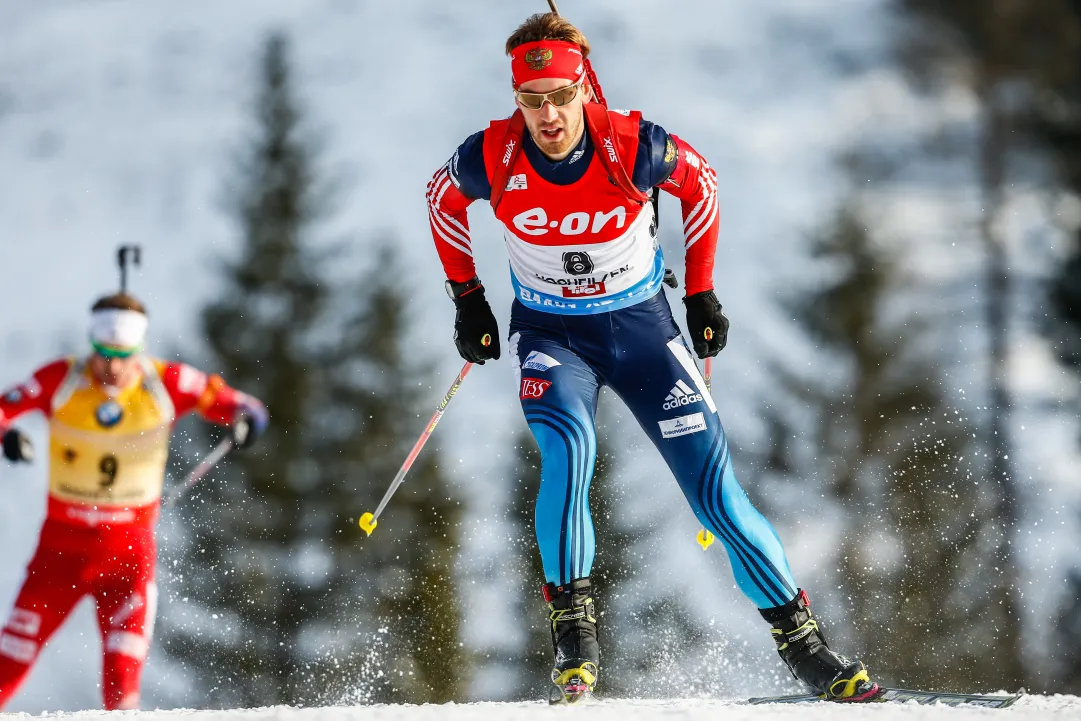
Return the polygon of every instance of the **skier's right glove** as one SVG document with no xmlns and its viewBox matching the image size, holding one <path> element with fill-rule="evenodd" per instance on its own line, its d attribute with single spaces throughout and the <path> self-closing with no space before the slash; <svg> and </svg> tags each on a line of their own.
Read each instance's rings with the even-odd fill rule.
<svg viewBox="0 0 1081 721">
<path fill-rule="evenodd" d="M 715 356 L 726 346 L 729 323 L 712 289 L 687 296 L 683 299 L 687 313 L 687 325 L 695 353 L 701 358 Z"/>
<path fill-rule="evenodd" d="M 20 461 L 28 463 L 34 460 L 34 450 L 30 438 L 17 429 L 11 428 L 4 433 L 2 437 L 2 448 L 4 457 L 13 462 L 18 462 Z"/>
<path fill-rule="evenodd" d="M 483 365 L 487 359 L 499 359 L 501 353 L 497 322 L 484 294 L 484 288 L 478 283 L 475 287 L 454 298 L 456 310 L 454 341 L 460 356 L 465 360 Z"/>
</svg>

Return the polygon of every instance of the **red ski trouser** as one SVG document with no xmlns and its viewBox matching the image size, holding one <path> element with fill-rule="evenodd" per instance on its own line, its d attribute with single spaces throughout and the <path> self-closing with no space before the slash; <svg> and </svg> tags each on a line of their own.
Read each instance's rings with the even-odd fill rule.
<svg viewBox="0 0 1081 721">
<path fill-rule="evenodd" d="M 49 519 L 43 526 L 38 548 L 27 568 L 25 581 L 17 597 L 12 614 L 0 634 L 0 710 L 13 697 L 44 645 L 80 600 L 89 593 L 95 601 L 104 654 L 102 685 L 104 705 L 107 710 L 138 708 L 140 678 L 150 641 L 157 601 L 154 574 L 156 551 L 152 526 L 125 526 L 80 528 Z"/>
</svg>

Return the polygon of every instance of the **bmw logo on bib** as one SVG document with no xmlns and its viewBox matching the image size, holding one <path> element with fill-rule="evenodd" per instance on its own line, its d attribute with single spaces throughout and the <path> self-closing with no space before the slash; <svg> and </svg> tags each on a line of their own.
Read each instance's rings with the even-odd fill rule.
<svg viewBox="0 0 1081 721">
<path fill-rule="evenodd" d="M 100 405 L 96 411 L 96 419 L 101 426 L 107 428 L 113 427 L 120 422 L 123 416 L 123 410 L 119 404 L 113 399 L 109 399 Z"/>
</svg>

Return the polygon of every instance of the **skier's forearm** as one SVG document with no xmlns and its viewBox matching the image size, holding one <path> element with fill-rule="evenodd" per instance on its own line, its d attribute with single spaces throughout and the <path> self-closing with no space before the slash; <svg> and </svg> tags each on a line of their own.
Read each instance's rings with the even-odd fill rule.
<svg viewBox="0 0 1081 721">
<path fill-rule="evenodd" d="M 685 292 L 689 295 L 713 289 L 713 273 L 718 235 L 716 215 L 709 231 L 695 243 L 687 248 L 685 260 Z M 687 214 L 685 210 L 684 215 L 686 220 Z"/>
<path fill-rule="evenodd" d="M 685 289 L 688 295 L 713 289 L 713 271 L 719 228 L 716 174 L 706 161 L 687 143 L 672 134 L 678 153 L 677 164 L 671 175 L 660 187 L 681 200 L 685 239 L 686 259 Z"/>
<path fill-rule="evenodd" d="M 263 435 L 269 424 L 269 414 L 265 405 L 258 398 L 229 387 L 219 375 L 205 376 L 205 383 L 197 399 L 192 407 L 204 420 L 219 425 L 232 427 L 232 446 L 239 449 L 248 447 Z"/>
<path fill-rule="evenodd" d="M 220 376 L 207 374 L 200 370 L 182 363 L 170 363 L 165 365 L 162 374 L 163 383 L 175 407 L 177 418 L 193 411 L 205 420 L 218 425 L 232 425 L 243 415 L 252 420 L 257 433 L 261 433 L 267 424 L 268 414 L 264 405 L 258 399 L 229 387 Z"/>
<path fill-rule="evenodd" d="M 0 433 L 5 432 L 13 420 L 25 413 L 37 410 L 47 415 L 51 412 L 52 397 L 68 372 L 69 364 L 67 360 L 54 362 L 37 370 L 29 380 L 0 392 Z"/>
<path fill-rule="evenodd" d="M 467 214 L 467 207 L 473 200 L 462 193 L 451 180 L 448 166 L 443 166 L 428 184 L 426 197 L 433 240 L 448 279 L 460 283 L 466 282 L 476 275 L 472 254 Z"/>
<path fill-rule="evenodd" d="M 232 425 L 240 415 L 247 415 L 259 421 L 263 421 L 267 415 L 265 407 L 258 399 L 230 387 L 220 376 L 212 375 L 208 381 L 207 387 L 199 400 L 196 410 L 204 420 L 219 425 Z"/>
</svg>

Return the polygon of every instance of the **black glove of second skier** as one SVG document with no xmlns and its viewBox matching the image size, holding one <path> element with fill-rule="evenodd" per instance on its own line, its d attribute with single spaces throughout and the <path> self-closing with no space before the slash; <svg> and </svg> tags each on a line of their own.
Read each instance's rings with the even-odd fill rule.
<svg viewBox="0 0 1081 721">
<path fill-rule="evenodd" d="M 31 462 L 34 458 L 34 452 L 32 444 L 28 436 L 13 428 L 6 431 L 2 437 L 2 448 L 4 457 L 13 462 Z"/>
<path fill-rule="evenodd" d="M 239 399 L 238 403 L 239 407 L 231 429 L 231 435 L 234 447 L 239 450 L 248 448 L 265 432 L 269 421 L 269 414 L 264 404 L 255 398 L 246 394 L 238 393 Z"/>
<path fill-rule="evenodd" d="M 252 417 L 245 414 L 240 414 L 234 421 L 231 428 L 231 436 L 234 448 L 240 450 L 250 447 L 255 441 L 260 433 L 257 430 Z"/>
<path fill-rule="evenodd" d="M 453 300 L 457 309 L 454 328 L 455 328 L 454 341 L 459 353 L 464 360 L 483 365 L 487 359 L 499 359 L 500 355 L 499 333 L 496 319 L 485 297 L 483 287 L 478 287 Z"/>
<path fill-rule="evenodd" d="M 688 329 L 694 350 L 700 359 L 717 355 L 726 346 L 729 323 L 713 290 L 686 296 L 683 300 L 686 307 Z"/>
</svg>

